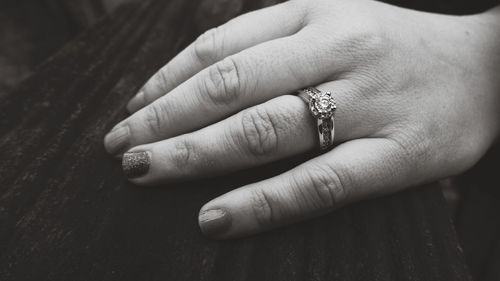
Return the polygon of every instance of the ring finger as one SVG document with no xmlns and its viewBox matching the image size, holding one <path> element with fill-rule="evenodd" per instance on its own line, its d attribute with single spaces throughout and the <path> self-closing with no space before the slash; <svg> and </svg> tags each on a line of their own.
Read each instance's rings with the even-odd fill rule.
<svg viewBox="0 0 500 281">
<path fill-rule="evenodd" d="M 318 142 L 315 122 L 303 100 L 297 96 L 285 95 L 273 99 L 267 102 L 247 109 L 222 121 L 194 132 L 158 142 L 135 147 L 123 156 L 124 172 L 137 184 L 154 184 L 196 177 L 213 176 L 219 174 L 260 165 L 305 152 L 318 146 Z M 325 89 L 335 88 L 334 94 L 341 106 L 337 113 L 336 132 L 336 140 L 341 141 L 362 136 L 371 132 L 348 128 L 357 121 L 351 120 L 345 115 L 352 111 L 349 107 L 351 97 L 346 83 L 338 81 L 329 83 L 319 87 Z"/>
</svg>

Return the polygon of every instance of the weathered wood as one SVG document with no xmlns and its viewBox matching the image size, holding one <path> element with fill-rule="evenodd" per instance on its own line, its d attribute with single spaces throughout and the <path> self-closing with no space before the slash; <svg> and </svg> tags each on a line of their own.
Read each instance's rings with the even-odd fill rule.
<svg viewBox="0 0 500 281">
<path fill-rule="evenodd" d="M 170 1 L 147 1 L 124 7 L 83 34 L 40 67 L 35 75 L 17 92 L 0 101 L 0 280 L 314 280 L 470 280 L 441 192 L 431 186 L 408 191 L 389 197 L 358 203 L 318 219 L 248 238 L 229 241 L 211 241 L 202 236 L 197 226 L 197 215 L 200 207 L 209 199 L 241 185 L 279 173 L 304 159 L 299 158 L 215 179 L 151 188 L 134 187 L 123 178 L 119 164 L 105 153 L 102 143 L 103 136 L 110 127 L 125 116 L 124 105 L 151 74 L 204 30 L 238 13 L 273 2 L 207 0 L 199 1 L 174 0 Z"/>
</svg>

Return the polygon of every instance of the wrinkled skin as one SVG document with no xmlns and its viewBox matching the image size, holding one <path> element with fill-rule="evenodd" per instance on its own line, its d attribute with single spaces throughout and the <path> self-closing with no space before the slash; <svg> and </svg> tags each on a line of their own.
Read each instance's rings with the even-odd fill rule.
<svg viewBox="0 0 500 281">
<path fill-rule="evenodd" d="M 498 75 L 500 71 L 500 13 L 498 8 L 477 15 L 451 16 L 419 12 L 365 0 L 320 0 L 314 1 L 296 0 L 243 15 L 205 33 L 157 72 L 128 104 L 131 116 L 117 125 L 104 140 L 109 152 L 119 156 L 126 151 L 147 151 L 152 164 L 146 174 L 130 180 L 139 185 L 148 185 L 220 174 L 260 165 L 316 149 L 318 144 L 315 122 L 303 100 L 294 94 L 296 90 L 309 86 L 332 92 L 337 104 L 335 116 L 336 146 L 331 150 L 275 177 L 238 188 L 207 203 L 200 211 L 200 227 L 207 235 L 221 239 L 250 234 L 322 214 L 354 201 L 390 193 L 419 184 L 461 173 L 475 164 L 495 141 L 499 132 L 500 90 Z"/>
</svg>

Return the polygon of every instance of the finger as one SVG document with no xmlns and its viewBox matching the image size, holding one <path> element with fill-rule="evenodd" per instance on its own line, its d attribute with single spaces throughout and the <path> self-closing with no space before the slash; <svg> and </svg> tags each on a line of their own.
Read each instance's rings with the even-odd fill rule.
<svg viewBox="0 0 500 281">
<path fill-rule="evenodd" d="M 242 15 L 229 21 L 225 24 L 207 31 L 203 34 L 156 73 L 152 76 L 135 97 L 131 99 L 127 107 L 129 112 L 133 113 L 171 90 L 204 68 L 228 56 L 255 45 L 274 39 L 291 35 L 298 31 L 302 26 L 305 10 L 299 7 L 295 2 L 291 1 Z"/>
<path fill-rule="evenodd" d="M 267 42 L 251 48 L 229 57 L 203 70 L 173 90 L 137 112 L 116 126 L 113 131 L 126 127 L 122 131 L 128 134 L 127 142 L 130 147 L 146 143 L 150 143 L 192 131 L 218 121 L 245 108 L 258 104 L 282 94 L 290 93 L 304 86 L 316 84 L 329 78 L 330 74 L 334 70 L 328 59 L 318 59 L 317 55 L 320 51 L 312 52 L 304 48 L 311 39 L 311 35 L 303 35 L 299 34 Z M 112 141 L 105 140 L 108 151 L 113 152 L 119 151 Z"/>
<path fill-rule="evenodd" d="M 423 171 L 423 163 L 411 163 L 414 149 L 406 149 L 404 144 L 390 139 L 359 139 L 347 142 L 335 148 L 331 151 L 307 162 L 279 176 L 240 188 L 230 192 L 211 201 L 201 208 L 199 219 L 200 227 L 204 233 L 215 238 L 227 238 L 251 234 L 293 222 L 323 214 L 351 202 L 392 192 L 404 187 L 415 184 Z"/>
<path fill-rule="evenodd" d="M 315 122 L 303 100 L 296 96 L 286 95 L 271 100 L 265 103 L 245 110 L 222 121 L 195 132 L 166 140 L 133 148 L 130 152 L 125 154 L 123 160 L 125 173 L 133 175 L 133 183 L 150 185 L 156 183 L 210 176 L 213 176 L 259 165 L 308 151 L 318 145 L 316 139 Z M 145 151 L 148 155 L 151 163 L 148 169 L 140 169 L 146 172 L 139 175 L 135 171 L 130 172 L 129 166 L 138 154 L 144 155 Z"/>
<path fill-rule="evenodd" d="M 307 151 L 319 145 L 316 122 L 310 113 L 307 105 L 299 96 L 285 95 L 273 99 L 265 103 L 250 108 L 201 130 L 162 141 L 135 147 L 125 154 L 123 161 L 125 173 L 132 177 L 132 181 L 138 184 L 152 185 L 158 183 L 216 175 L 263 164 Z M 317 87 L 321 89 L 332 89 L 339 105 L 336 120 L 336 142 L 342 142 L 349 139 L 362 137 L 370 134 L 379 129 L 375 118 L 368 118 L 372 121 L 370 126 L 357 128 L 367 116 L 360 114 L 351 114 L 357 112 L 350 107 L 354 105 L 360 108 L 366 108 L 363 101 L 357 101 L 353 100 L 352 84 L 345 80 L 326 83 Z M 137 154 L 150 156 L 146 159 L 147 169 L 138 169 L 144 172 L 139 175 L 133 171 L 129 174 L 130 166 L 135 164 L 129 159 L 134 159 Z"/>
</svg>

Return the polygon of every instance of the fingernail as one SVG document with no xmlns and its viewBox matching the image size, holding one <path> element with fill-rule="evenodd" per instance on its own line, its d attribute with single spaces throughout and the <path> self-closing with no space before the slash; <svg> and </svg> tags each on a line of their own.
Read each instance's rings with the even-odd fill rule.
<svg viewBox="0 0 500 281">
<path fill-rule="evenodd" d="M 129 141 L 129 134 L 130 136 L 129 128 L 126 124 L 122 126 L 116 127 L 110 132 L 106 135 L 104 140 L 105 146 L 105 147 L 108 152 L 109 153 L 114 155 L 124 151 L 128 145 Z"/>
<path fill-rule="evenodd" d="M 132 113 L 138 110 L 144 106 L 144 91 L 142 90 L 140 90 L 129 102 L 127 105 L 127 111 L 130 113 Z"/>
<path fill-rule="evenodd" d="M 125 175 L 129 178 L 135 178 L 140 177 L 144 175 L 148 172 L 150 166 L 151 158 L 148 152 L 144 151 L 138 151 L 136 152 L 128 152 L 123 155 L 122 163 L 122 167 Z"/>
<path fill-rule="evenodd" d="M 230 213 L 225 210 L 221 209 L 210 209 L 212 210 L 207 210 L 203 212 L 199 215 L 199 223 L 201 230 L 205 235 L 210 236 L 215 236 L 222 233 L 226 231 L 230 228 L 232 223 L 232 219 Z"/>
</svg>

